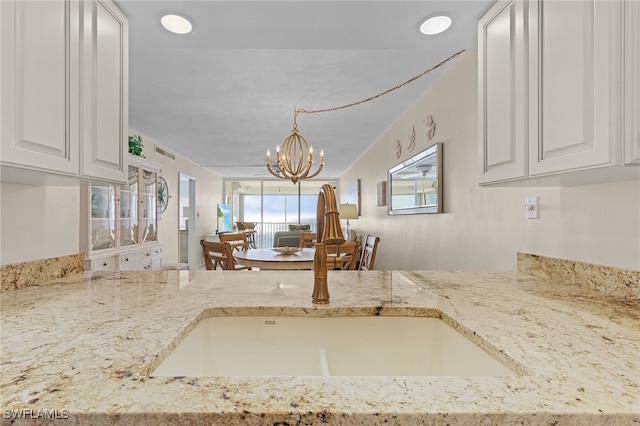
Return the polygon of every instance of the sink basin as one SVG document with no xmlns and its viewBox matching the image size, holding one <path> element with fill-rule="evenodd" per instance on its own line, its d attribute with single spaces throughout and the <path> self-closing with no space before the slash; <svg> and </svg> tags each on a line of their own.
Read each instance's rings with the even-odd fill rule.
<svg viewBox="0 0 640 426">
<path fill-rule="evenodd" d="M 211 317 L 201 320 L 194 328 L 153 372 L 152 376 L 422 376 L 496 376 L 515 375 L 515 373 L 440 319 L 427 317 L 375 316 L 338 317 L 299 317 L 233 316 L 229 317 Z"/>
</svg>

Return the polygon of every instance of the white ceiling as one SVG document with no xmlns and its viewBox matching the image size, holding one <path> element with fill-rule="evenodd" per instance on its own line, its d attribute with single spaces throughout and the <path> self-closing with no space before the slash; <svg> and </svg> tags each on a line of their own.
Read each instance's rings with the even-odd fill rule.
<svg viewBox="0 0 640 426">
<path fill-rule="evenodd" d="M 294 107 L 310 110 L 336 107 L 376 95 L 422 72 L 460 50 L 477 48 L 477 21 L 496 0 L 392 1 L 195 1 L 118 0 L 117 4 L 129 19 L 130 39 L 130 129 L 224 177 L 268 177 L 265 166 L 265 151 L 284 141 L 291 131 Z M 406 110 L 441 76 L 446 66 L 398 90 L 370 102 L 339 111 L 298 116 L 298 130 L 317 151 L 324 148 L 326 165 L 319 178 L 338 177 Z M 164 30 L 158 21 L 165 12 L 177 12 L 191 17 L 196 25 L 196 33 L 179 37 Z M 440 36 L 423 36 L 416 29 L 423 17 L 444 12 L 454 20 L 451 28 Z"/>
</svg>

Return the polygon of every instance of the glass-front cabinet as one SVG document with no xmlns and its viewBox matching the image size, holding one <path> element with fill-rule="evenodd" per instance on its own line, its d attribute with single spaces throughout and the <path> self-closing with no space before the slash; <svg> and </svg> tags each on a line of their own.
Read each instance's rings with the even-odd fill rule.
<svg viewBox="0 0 640 426">
<path fill-rule="evenodd" d="M 157 181 L 160 174 L 160 166 L 137 157 L 129 156 L 128 178 L 126 183 L 117 185 L 99 182 L 88 182 L 83 186 L 81 204 L 84 210 L 81 215 L 83 234 L 81 238 L 81 245 L 85 254 L 85 270 L 117 271 L 122 270 L 148 270 L 161 268 L 162 253 L 157 234 L 158 217 L 157 206 Z"/>
<path fill-rule="evenodd" d="M 140 218 L 140 241 L 143 243 L 157 242 L 157 173 L 144 169 L 140 169 L 141 175 Z"/>
<path fill-rule="evenodd" d="M 139 240 L 137 233 L 138 221 L 138 167 L 129 165 L 128 179 L 127 183 L 120 186 L 119 191 L 120 213 L 120 247 L 125 247 L 138 244 Z"/>
<path fill-rule="evenodd" d="M 92 251 L 96 251 L 106 249 L 111 249 L 116 247 L 116 239 L 115 208 L 116 203 L 115 190 L 115 186 L 108 184 L 99 184 L 91 186 L 90 211 L 90 246 Z"/>
</svg>

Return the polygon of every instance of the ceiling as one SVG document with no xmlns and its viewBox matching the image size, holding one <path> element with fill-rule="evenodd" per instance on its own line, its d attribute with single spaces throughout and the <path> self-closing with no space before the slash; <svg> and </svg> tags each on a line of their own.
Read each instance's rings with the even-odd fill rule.
<svg viewBox="0 0 640 426">
<path fill-rule="evenodd" d="M 477 22 L 495 0 L 394 1 L 192 1 L 118 0 L 117 4 L 129 19 L 130 43 L 130 130 L 225 177 L 270 177 L 265 167 L 265 152 L 283 141 L 292 130 L 294 107 L 310 110 L 332 108 L 362 100 L 391 88 L 425 71 L 461 49 L 477 49 Z M 332 112 L 297 115 L 298 130 L 317 151 L 325 150 L 325 167 L 319 178 L 338 177 L 370 146 L 447 70 L 447 65 L 399 89 L 369 102 Z M 165 12 L 175 12 L 189 16 L 195 23 L 195 34 L 182 36 L 169 33 L 158 23 Z M 441 13 L 449 15 L 454 21 L 448 31 L 436 36 L 424 36 L 416 30 L 422 18 Z"/>
</svg>

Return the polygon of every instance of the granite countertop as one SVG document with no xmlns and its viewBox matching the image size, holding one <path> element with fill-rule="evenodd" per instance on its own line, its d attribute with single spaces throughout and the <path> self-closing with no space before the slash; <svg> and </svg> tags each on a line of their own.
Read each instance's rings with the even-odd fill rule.
<svg viewBox="0 0 640 426">
<path fill-rule="evenodd" d="M 311 303 L 312 271 L 165 271 L 145 272 L 75 274 L 45 285 L 6 291 L 2 294 L 1 329 L 1 401 L 3 422 L 10 422 L 17 414 L 28 419 L 55 415 L 84 424 L 232 424 L 445 424 L 452 425 L 523 424 L 634 424 L 640 422 L 640 302 L 604 296 L 599 292 L 512 273 L 357 271 L 330 271 L 331 304 L 316 306 Z M 508 377 L 171 377 L 148 377 L 150 373 L 199 319 L 214 315 L 307 315 L 312 316 L 399 315 L 439 316 L 520 374 Z"/>
</svg>

